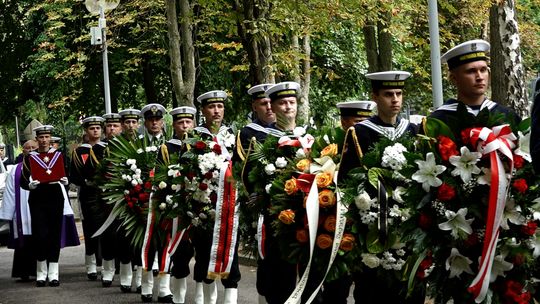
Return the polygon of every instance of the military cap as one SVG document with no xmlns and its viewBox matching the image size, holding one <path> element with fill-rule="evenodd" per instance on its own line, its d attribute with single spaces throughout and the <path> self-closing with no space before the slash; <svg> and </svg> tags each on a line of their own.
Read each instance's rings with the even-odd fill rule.
<svg viewBox="0 0 540 304">
<path fill-rule="evenodd" d="M 376 103 L 372 101 L 349 101 L 345 102 L 341 102 L 336 105 L 340 112 L 340 116 L 361 117 L 371 117 L 376 106 Z"/>
<path fill-rule="evenodd" d="M 47 134 L 51 134 L 54 127 L 51 125 L 43 125 L 41 126 L 36 127 L 31 131 L 35 132 L 36 136 Z"/>
<path fill-rule="evenodd" d="M 273 86 L 273 84 L 269 84 L 265 83 L 266 84 L 262 84 L 256 85 L 250 88 L 247 93 L 252 97 L 252 100 L 260 99 L 262 98 L 266 98 L 265 91 L 271 86 Z"/>
<path fill-rule="evenodd" d="M 52 136 L 50 142 L 53 143 L 59 143 L 61 142 L 61 138 L 60 137 Z"/>
<path fill-rule="evenodd" d="M 102 126 L 104 120 L 105 119 L 99 116 L 91 116 L 82 120 L 82 124 L 85 129 L 91 127 L 89 126 L 93 126 L 97 125 Z"/>
<path fill-rule="evenodd" d="M 107 113 L 102 116 L 104 119 L 106 124 L 107 123 L 120 123 L 121 121 L 121 115 L 120 115 L 117 113 Z"/>
<path fill-rule="evenodd" d="M 271 86 L 265 91 L 265 95 L 270 98 L 272 102 L 278 99 L 288 97 L 297 97 L 300 89 L 300 84 L 293 82 L 289 81 L 287 82 L 282 82 Z"/>
<path fill-rule="evenodd" d="M 227 94 L 225 91 L 219 90 L 214 90 L 204 93 L 197 97 L 197 101 L 203 106 L 213 103 L 223 103 L 225 102 L 227 98 Z"/>
<path fill-rule="evenodd" d="M 481 60 L 486 61 L 490 58 L 487 55 L 490 49 L 490 44 L 484 40 L 478 39 L 476 40 L 471 40 L 460 44 L 454 47 L 441 56 L 441 61 L 448 64 L 449 69 L 453 69 L 463 64 Z"/>
<path fill-rule="evenodd" d="M 140 117 L 140 115 L 141 111 L 136 109 L 126 109 L 119 112 L 122 121 L 129 119 L 134 119 L 138 120 Z"/>
<path fill-rule="evenodd" d="M 166 114 L 167 113 L 165 108 L 160 104 L 154 103 L 152 103 L 145 106 L 141 109 L 141 113 L 142 115 L 145 119 L 154 118 L 162 118 L 164 114 Z"/>
<path fill-rule="evenodd" d="M 411 74 L 405 71 L 385 71 L 383 72 L 370 73 L 365 75 L 367 78 L 371 80 L 372 90 L 384 89 L 402 89 L 405 85 L 405 81 Z"/>
<path fill-rule="evenodd" d="M 169 112 L 172 115 L 173 121 L 180 120 L 178 119 L 188 118 L 193 120 L 195 118 L 196 110 L 194 107 L 186 106 L 183 106 L 175 108 Z"/>
</svg>

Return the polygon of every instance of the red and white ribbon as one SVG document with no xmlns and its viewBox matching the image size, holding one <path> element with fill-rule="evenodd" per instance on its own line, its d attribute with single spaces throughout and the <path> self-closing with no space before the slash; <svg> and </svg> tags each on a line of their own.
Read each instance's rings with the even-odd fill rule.
<svg viewBox="0 0 540 304">
<path fill-rule="evenodd" d="M 502 162 L 499 156 L 500 153 L 507 157 L 510 163 L 510 173 L 513 168 L 513 160 L 512 149 L 515 148 L 515 140 L 517 139 L 508 125 L 501 125 L 491 129 L 487 128 L 475 128 L 471 130 L 470 135 L 472 144 L 477 146 L 477 150 L 484 155 L 489 155 L 491 164 L 491 183 L 486 223 L 486 228 L 479 271 L 468 289 L 474 295 L 476 303 L 481 303 L 485 298 L 488 292 L 494 256 L 495 256 L 499 233 L 499 229 L 505 207 L 509 181 Z"/>
<path fill-rule="evenodd" d="M 259 215 L 257 226 L 257 236 L 258 250 L 260 258 L 264 260 L 265 256 L 265 247 L 266 231 L 264 221 L 264 216 L 261 212 Z"/>
<path fill-rule="evenodd" d="M 155 218 L 154 210 L 153 205 L 153 193 L 150 193 L 149 204 L 147 219 L 146 228 L 144 236 L 143 245 L 141 255 L 142 261 L 142 265 L 143 269 L 147 269 L 147 262 L 148 254 L 150 250 L 152 237 L 153 233 Z"/>
<path fill-rule="evenodd" d="M 210 260 L 208 268 L 208 276 L 211 278 L 226 278 L 230 272 L 237 240 L 238 222 L 239 213 L 236 204 L 236 188 L 234 180 L 232 180 L 232 168 L 230 160 L 229 162 L 224 162 L 220 169 L 218 197 L 217 197 L 215 221 L 213 232 L 213 239 L 210 254 Z"/>
</svg>

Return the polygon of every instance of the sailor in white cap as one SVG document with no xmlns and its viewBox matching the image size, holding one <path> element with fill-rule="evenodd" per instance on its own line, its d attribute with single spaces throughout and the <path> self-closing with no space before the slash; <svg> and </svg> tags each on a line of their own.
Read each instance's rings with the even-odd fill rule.
<svg viewBox="0 0 540 304">
<path fill-rule="evenodd" d="M 183 140 L 188 136 L 188 132 L 194 127 L 196 108 L 189 106 L 183 106 L 172 109 L 170 112 L 173 120 L 172 125 L 174 132 L 173 138 L 169 140 L 161 146 L 158 155 L 158 162 L 169 165 L 171 161 L 170 156 L 175 155 L 180 159 L 181 154 L 187 151 L 187 147 Z M 187 278 L 190 273 L 189 263 L 194 255 L 194 251 L 193 246 L 186 233 L 183 239 L 181 240 L 174 254 L 171 258 L 172 263 L 171 274 L 159 274 L 170 277 L 170 291 L 172 294 L 171 298 L 173 303 L 185 303 L 185 297 L 187 289 Z M 168 295 L 161 293 L 158 298 L 164 300 Z M 162 252 L 163 248 L 159 248 L 158 252 Z"/>
<path fill-rule="evenodd" d="M 47 279 L 51 287 L 59 286 L 59 270 L 58 263 L 61 245 L 68 246 L 79 245 L 78 237 L 66 240 L 65 244 L 61 244 L 63 220 L 65 226 L 76 236 L 76 229 L 72 211 L 66 193 L 64 186 L 68 184 L 68 180 L 65 176 L 62 153 L 50 146 L 51 133 L 54 127 L 50 125 L 43 125 L 33 129 L 38 143 L 38 149 L 29 153 L 25 158 L 20 181 L 22 188 L 30 191 L 28 202 L 29 203 L 32 222 L 32 233 L 35 243 L 35 252 L 37 260 L 36 275 L 36 286 L 41 287 L 45 286 Z"/>
<path fill-rule="evenodd" d="M 248 93 L 251 98 L 251 107 L 255 118 L 252 122 L 245 126 L 238 132 L 236 144 L 235 159 L 237 155 L 240 160 L 244 160 L 249 148 L 250 142 L 253 138 L 262 142 L 268 133 L 268 127 L 275 122 L 275 116 L 272 110 L 270 100 L 265 94 L 265 91 L 274 84 L 260 84 L 249 88 Z"/>
<path fill-rule="evenodd" d="M 205 123 L 193 129 L 207 139 L 216 141 L 222 148 L 222 154 L 226 155 L 227 159 L 231 159 L 235 141 L 235 137 L 231 129 L 227 126 L 223 124 L 223 120 L 225 112 L 225 103 L 227 99 L 227 92 L 220 90 L 214 90 L 200 95 L 196 98 L 201 107 L 201 114 L 204 116 Z M 217 299 L 217 286 L 215 280 L 208 278 L 209 267 L 210 263 L 210 252 L 213 245 L 219 241 L 217 236 L 214 240 L 211 232 L 199 226 L 191 227 L 191 239 L 195 249 L 196 255 L 195 257 L 194 278 L 196 282 L 195 303 L 212 303 L 216 303 Z M 230 246 L 235 245 L 233 252 L 231 269 L 227 278 L 222 278 L 221 282 L 225 288 L 224 297 L 224 303 L 236 303 L 238 295 L 237 289 L 239 281 L 241 277 L 238 265 L 238 253 L 237 230 L 233 230 Z M 237 218 L 230 216 L 222 221 L 237 221 Z M 221 219 L 216 219 L 216 225 L 219 225 Z M 226 185 L 228 181 L 222 181 Z M 227 216 L 225 212 L 222 216 Z"/>
<path fill-rule="evenodd" d="M 149 143 L 154 145 L 158 145 L 162 144 L 165 140 L 163 134 L 163 130 L 164 124 L 163 117 L 167 112 L 161 104 L 153 103 L 145 106 L 141 109 L 141 115 L 143 116 L 145 129 L 148 136 Z"/>
<path fill-rule="evenodd" d="M 102 128 L 104 120 L 101 116 L 91 116 L 82 120 L 82 126 L 88 141 L 73 150 L 71 160 L 70 178 L 73 183 L 80 187 L 79 198 L 82 213 L 84 218 L 82 222 L 85 245 L 85 261 L 86 271 L 88 279 L 93 281 L 97 279 L 97 255 L 99 246 L 99 238 L 91 238 L 100 226 L 99 213 L 101 202 L 98 195 L 99 191 L 93 184 L 94 176 L 96 172 L 97 162 L 96 156 L 92 150 L 95 145 L 106 146 L 101 142 Z M 104 273 L 110 272 L 110 266 L 108 261 L 103 261 Z M 112 271 L 114 275 L 114 263 L 112 263 Z M 109 283 L 112 282 L 112 278 L 108 278 Z"/>
<path fill-rule="evenodd" d="M 384 138 L 394 141 L 404 136 L 414 136 L 417 132 L 417 126 L 399 117 L 401 111 L 403 99 L 403 89 L 405 85 L 405 80 L 412 74 L 404 71 L 384 71 L 365 75 L 371 82 L 371 96 L 377 107 L 377 114 L 357 124 L 349 129 L 345 140 L 343 156 L 341 162 L 339 175 L 340 183 L 347 178 L 347 173 L 352 169 L 360 166 L 360 158 L 372 148 L 374 144 Z M 356 272 L 352 274 L 355 287 L 353 292 L 356 303 L 425 303 L 421 295 L 413 294 L 412 298 L 403 299 L 402 295 L 392 292 L 392 287 L 387 285 L 385 281 L 377 279 L 375 270 L 368 269 L 361 272 Z M 381 203 L 381 212 L 387 212 L 385 205 Z M 347 303 L 343 298 L 336 303 Z M 348 295 L 348 292 L 341 292 L 342 297 Z"/>
<path fill-rule="evenodd" d="M 288 81 L 276 84 L 268 88 L 265 93 L 266 96 L 271 99 L 271 107 L 276 116 L 276 123 L 271 126 L 281 131 L 291 131 L 296 127 L 297 103 L 298 96 L 300 92 L 300 85 L 295 82 Z"/>
<path fill-rule="evenodd" d="M 139 126 L 139 120 L 141 117 L 141 111 L 137 109 L 125 109 L 119 112 L 122 130 L 122 134 L 125 138 L 130 139 L 136 138 Z"/>
<path fill-rule="evenodd" d="M 512 110 L 488 99 L 485 95 L 488 89 L 490 74 L 488 53 L 490 49 L 489 43 L 483 40 L 471 40 L 458 45 L 451 49 L 441 56 L 441 61 L 448 64 L 449 74 L 449 81 L 457 88 L 457 98 L 448 100 L 440 107 L 430 114 L 429 118 L 436 118 L 446 123 L 453 131 L 457 138 L 461 138 L 460 132 L 463 129 L 473 126 L 476 122 L 475 116 L 481 111 L 485 109 L 490 112 L 498 113 L 502 113 L 505 119 L 499 123 L 508 123 L 512 121 L 518 122 L 522 119 L 515 114 Z M 467 117 L 462 117 L 458 118 L 458 108 L 463 107 L 468 112 Z"/>
<path fill-rule="evenodd" d="M 341 125 L 344 130 L 346 130 L 350 127 L 355 125 L 355 124 L 367 119 L 374 115 L 374 111 L 376 107 L 376 103 L 372 101 L 366 100 L 361 100 L 359 101 L 355 100 L 351 101 L 341 102 L 336 105 L 340 113 Z"/>
<path fill-rule="evenodd" d="M 121 117 L 122 116 L 117 113 L 107 113 L 102 116 L 105 120 L 105 137 L 104 141 L 108 141 L 110 140 L 115 136 L 119 135 L 122 131 L 121 121 Z"/>
</svg>

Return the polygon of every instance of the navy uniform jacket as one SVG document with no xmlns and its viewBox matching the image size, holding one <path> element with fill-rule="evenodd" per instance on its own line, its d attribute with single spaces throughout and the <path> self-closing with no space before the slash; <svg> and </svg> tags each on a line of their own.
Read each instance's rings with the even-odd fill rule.
<svg viewBox="0 0 540 304">
<path fill-rule="evenodd" d="M 257 119 L 251 123 L 243 127 L 238 133 L 236 141 L 236 148 L 234 152 L 233 161 L 244 161 L 250 151 L 249 152 L 251 142 L 254 137 L 258 143 L 263 143 L 270 131 L 269 126 L 265 124 L 261 121 Z"/>
<path fill-rule="evenodd" d="M 532 159 L 533 166 L 535 171 L 537 175 L 540 174 L 540 92 L 537 91 L 535 95 L 531 116 L 531 128 L 530 147 L 530 151 Z"/>
<path fill-rule="evenodd" d="M 397 118 L 395 126 L 384 122 L 383 122 L 379 116 L 373 116 L 368 119 L 356 124 L 354 127 L 358 145 L 350 134 L 345 138 L 347 147 L 344 151 L 341 162 L 339 175 L 339 179 L 342 180 L 347 176 L 348 172 L 352 169 L 360 166 L 360 159 L 359 157 L 368 152 L 373 146 L 376 143 L 384 137 L 394 140 L 399 138 L 406 134 L 414 136 L 418 133 L 418 127 L 405 119 Z"/>
<path fill-rule="evenodd" d="M 158 161 L 159 163 L 168 164 L 170 161 L 169 155 L 176 154 L 181 155 L 184 151 L 185 153 L 185 144 L 175 136 L 174 137 L 163 144 L 160 147 L 158 154 Z"/>
</svg>

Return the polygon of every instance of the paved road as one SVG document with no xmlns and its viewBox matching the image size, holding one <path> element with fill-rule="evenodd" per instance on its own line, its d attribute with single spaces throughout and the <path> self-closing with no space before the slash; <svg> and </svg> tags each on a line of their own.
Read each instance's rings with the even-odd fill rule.
<svg viewBox="0 0 540 304">
<path fill-rule="evenodd" d="M 20 283 L 11 278 L 11 268 L 14 250 L 8 249 L 4 246 L 0 247 L 0 304 L 30 303 L 43 304 L 74 304 L 97 303 L 101 304 L 114 303 L 141 303 L 139 294 L 135 293 L 125 294 L 120 291 L 118 276 L 110 288 L 102 288 L 99 281 L 90 282 L 86 278 L 84 263 L 84 244 L 79 246 L 62 249 L 60 257 L 60 279 L 61 285 L 57 288 L 44 287 L 36 288 L 34 282 Z M 239 289 L 238 304 L 256 304 L 258 299 L 255 285 L 256 279 L 256 268 L 242 262 L 240 269 L 242 276 Z M 195 284 L 193 280 L 188 280 L 186 303 L 193 303 Z M 218 304 L 223 297 L 223 287 L 218 281 Z M 157 301 L 157 285 L 154 288 L 155 301 Z M 82 229 L 78 222 L 78 231 L 82 234 Z M 353 303 L 352 296 L 348 303 Z M 191 266 L 193 270 L 193 260 Z"/>
</svg>

